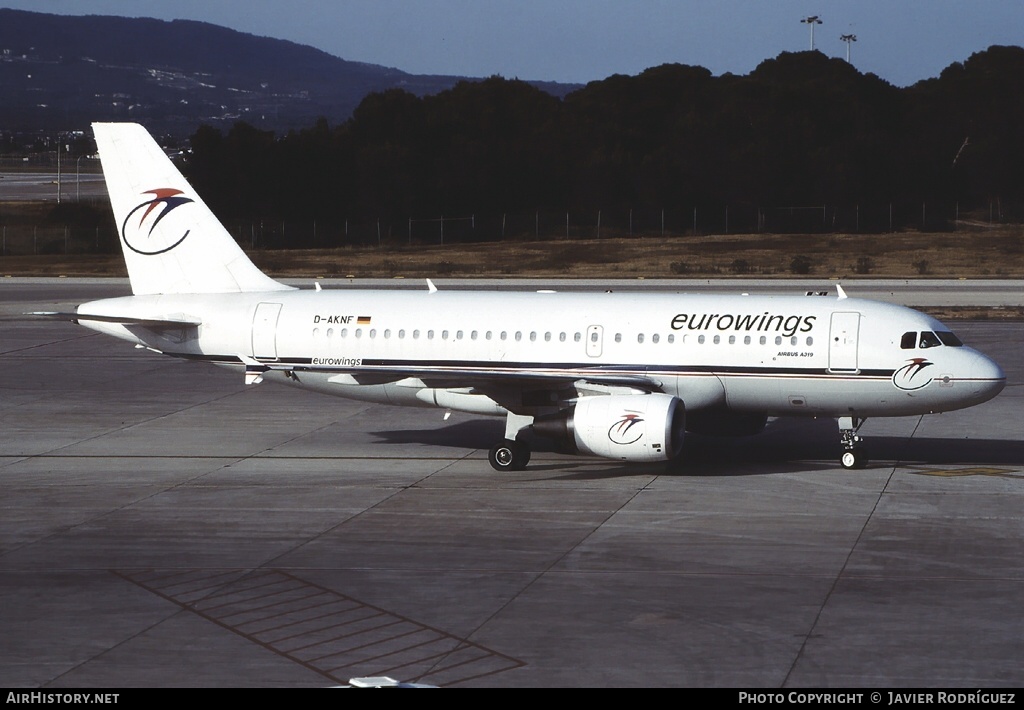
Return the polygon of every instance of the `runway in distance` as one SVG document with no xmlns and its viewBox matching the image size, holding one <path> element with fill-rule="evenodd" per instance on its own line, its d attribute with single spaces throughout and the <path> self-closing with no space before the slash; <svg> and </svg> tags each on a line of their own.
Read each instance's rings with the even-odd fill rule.
<svg viewBox="0 0 1024 710">
<path fill-rule="evenodd" d="M 161 354 L 234 368 L 251 385 L 271 381 L 368 402 L 438 408 L 506 418 L 504 438 L 490 449 L 489 461 L 496 470 L 520 470 L 528 464 L 531 450 L 520 435 L 526 429 L 560 440 L 579 453 L 635 462 L 678 460 L 686 433 L 752 436 L 762 430 L 769 416 L 833 417 L 838 420 L 843 467 L 860 468 L 868 461 L 858 430 L 866 418 L 916 415 L 961 409 L 987 401 L 1003 390 L 1006 375 L 994 361 L 965 345 L 939 321 L 909 308 L 848 297 L 844 292 L 770 297 L 638 293 L 474 292 L 437 290 L 429 280 L 422 291 L 297 289 L 275 282 L 256 268 L 144 128 L 136 124 L 94 124 L 96 139 L 134 295 L 82 303 L 73 314 L 55 314 Z"/>
</svg>

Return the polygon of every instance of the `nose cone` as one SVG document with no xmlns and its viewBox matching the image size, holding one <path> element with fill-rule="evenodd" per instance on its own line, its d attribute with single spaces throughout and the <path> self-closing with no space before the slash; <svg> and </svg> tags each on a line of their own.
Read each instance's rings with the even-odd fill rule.
<svg viewBox="0 0 1024 710">
<path fill-rule="evenodd" d="M 968 364 L 968 370 L 965 374 L 965 382 L 969 384 L 972 397 L 972 405 L 990 400 L 1002 391 L 1006 384 L 1006 378 L 1005 374 L 999 365 L 981 353 L 976 353 Z"/>
</svg>

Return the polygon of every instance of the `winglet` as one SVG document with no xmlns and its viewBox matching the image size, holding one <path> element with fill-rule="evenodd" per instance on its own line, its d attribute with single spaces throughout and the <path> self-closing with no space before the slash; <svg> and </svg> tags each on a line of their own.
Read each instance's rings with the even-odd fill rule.
<svg viewBox="0 0 1024 710">
<path fill-rule="evenodd" d="M 841 285 L 842 284 L 836 284 L 838 296 L 838 300 L 844 300 L 848 297 Z"/>
</svg>

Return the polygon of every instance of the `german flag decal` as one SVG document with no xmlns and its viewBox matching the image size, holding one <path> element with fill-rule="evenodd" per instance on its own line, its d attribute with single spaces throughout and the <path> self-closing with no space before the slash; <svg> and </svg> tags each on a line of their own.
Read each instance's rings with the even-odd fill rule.
<svg viewBox="0 0 1024 710">
<path fill-rule="evenodd" d="M 371 322 L 371 316 L 359 316 L 357 319 L 357 325 L 369 325 Z"/>
</svg>

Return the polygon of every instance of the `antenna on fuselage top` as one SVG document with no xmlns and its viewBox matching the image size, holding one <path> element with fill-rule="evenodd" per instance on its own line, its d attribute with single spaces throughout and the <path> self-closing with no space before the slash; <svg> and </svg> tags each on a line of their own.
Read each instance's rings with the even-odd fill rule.
<svg viewBox="0 0 1024 710">
<path fill-rule="evenodd" d="M 848 297 L 841 284 L 836 284 L 838 295 L 838 300 L 844 300 Z"/>
<path fill-rule="evenodd" d="M 436 293 L 438 290 L 430 278 L 427 278 L 426 281 L 428 288 L 429 293 Z"/>
</svg>

